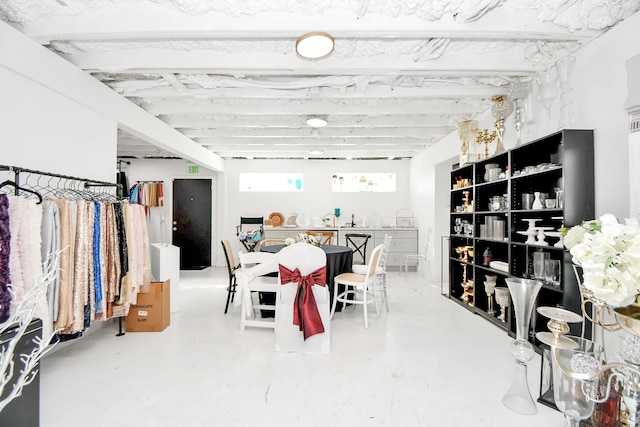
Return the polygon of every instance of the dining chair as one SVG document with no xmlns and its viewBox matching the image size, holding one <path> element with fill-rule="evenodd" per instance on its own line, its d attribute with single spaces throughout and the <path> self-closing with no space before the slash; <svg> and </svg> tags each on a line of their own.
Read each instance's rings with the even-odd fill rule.
<svg viewBox="0 0 640 427">
<path fill-rule="evenodd" d="M 240 270 L 236 272 L 238 285 L 237 289 L 242 299 L 242 304 L 240 329 L 244 331 L 246 326 L 250 326 L 268 328 L 275 328 L 275 323 L 274 318 L 264 317 L 256 315 L 256 310 L 275 311 L 276 309 L 275 305 L 261 303 L 253 301 L 253 293 L 260 292 L 269 292 L 278 293 L 278 276 L 264 276 L 270 273 L 274 273 L 278 271 L 277 255 L 264 252 L 239 252 Z"/>
<path fill-rule="evenodd" d="M 264 239 L 260 241 L 259 246 L 259 250 L 266 246 L 281 244 L 285 244 L 285 239 Z"/>
<path fill-rule="evenodd" d="M 236 272 L 239 267 L 239 264 L 236 264 L 231 247 L 229 240 L 221 240 L 221 242 L 226 262 L 228 274 L 228 279 L 227 296 L 224 313 L 226 314 L 228 310 L 229 304 L 233 302 L 235 296 L 237 284 Z"/>
<path fill-rule="evenodd" d="M 332 231 L 322 231 L 310 230 L 305 233 L 308 235 L 310 235 L 320 239 L 320 244 L 323 245 L 331 245 L 333 241 L 334 232 Z"/>
<path fill-rule="evenodd" d="M 379 266 L 376 271 L 376 285 L 380 291 L 385 305 L 386 311 L 389 312 L 389 306 L 387 290 L 387 267 L 386 267 L 389 249 L 391 245 L 392 235 L 385 234 L 383 249 L 381 253 Z M 366 274 L 368 266 L 367 264 L 363 265 L 352 265 L 352 273 L 362 274 Z"/>
<path fill-rule="evenodd" d="M 346 246 L 352 248 L 353 254 L 354 264 L 366 264 L 367 246 L 368 241 L 372 236 L 368 234 L 350 233 L 346 233 L 345 236 L 346 242 Z"/>
<path fill-rule="evenodd" d="M 332 305 L 331 319 L 335 313 L 338 302 L 363 306 L 365 328 L 368 328 L 368 304 L 374 303 L 376 308 L 376 312 L 379 316 L 379 310 L 376 285 L 376 272 L 380 264 L 380 258 L 384 245 L 378 245 L 373 250 L 370 257 L 366 274 L 344 273 L 336 276 L 334 280 L 336 288 Z M 345 287 L 344 291 L 340 292 L 340 285 Z"/>
<path fill-rule="evenodd" d="M 327 258 L 323 249 L 309 244 L 300 243 L 283 248 L 278 254 L 280 287 L 276 302 L 275 335 L 275 350 L 285 352 L 311 352 L 330 353 L 330 294 L 326 278 L 326 270 Z"/>
<path fill-rule="evenodd" d="M 431 248 L 431 243 L 430 239 L 431 233 L 431 229 L 429 228 L 424 235 L 423 244 L 420 252 L 416 254 L 409 254 L 405 255 L 404 260 L 404 271 L 408 272 L 409 261 L 416 260 L 416 267 L 418 272 L 422 271 L 422 276 L 428 278 L 430 273 L 430 260 L 429 252 Z M 420 269 L 420 265 L 422 262 L 422 269 Z"/>
</svg>

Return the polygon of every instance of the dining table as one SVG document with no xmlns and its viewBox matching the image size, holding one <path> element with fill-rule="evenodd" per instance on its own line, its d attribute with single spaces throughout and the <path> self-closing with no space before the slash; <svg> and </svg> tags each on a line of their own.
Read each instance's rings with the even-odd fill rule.
<svg viewBox="0 0 640 427">
<path fill-rule="evenodd" d="M 325 252 L 327 259 L 326 267 L 327 271 L 326 279 L 330 294 L 331 304 L 333 301 L 335 289 L 334 279 L 337 275 L 348 272 L 352 272 L 353 252 L 351 248 L 345 246 L 335 245 L 321 245 L 320 248 Z M 277 253 L 287 245 L 282 244 L 266 245 L 260 249 L 262 252 Z M 342 307 L 342 303 L 338 303 L 336 307 L 336 311 L 341 311 Z"/>
</svg>

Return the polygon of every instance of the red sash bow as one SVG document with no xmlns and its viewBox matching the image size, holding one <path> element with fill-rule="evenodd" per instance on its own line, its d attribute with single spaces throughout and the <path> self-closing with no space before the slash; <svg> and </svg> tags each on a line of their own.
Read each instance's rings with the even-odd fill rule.
<svg viewBox="0 0 640 427">
<path fill-rule="evenodd" d="M 298 325 L 304 336 L 305 340 L 314 335 L 325 331 L 322 322 L 312 290 L 312 286 L 315 284 L 322 286 L 326 286 L 326 266 L 321 267 L 308 275 L 302 276 L 298 268 L 292 271 L 279 264 L 280 280 L 281 284 L 293 283 L 297 282 L 298 286 L 293 307 L 293 324 Z"/>
</svg>

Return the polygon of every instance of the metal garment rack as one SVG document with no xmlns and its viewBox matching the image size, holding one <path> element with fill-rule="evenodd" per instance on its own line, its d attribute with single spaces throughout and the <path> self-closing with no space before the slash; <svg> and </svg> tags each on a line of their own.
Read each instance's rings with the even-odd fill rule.
<svg viewBox="0 0 640 427">
<path fill-rule="evenodd" d="M 41 171 L 25 168 L 14 166 L 0 165 L 0 171 L 9 171 L 14 173 L 14 181 L 19 187 L 20 183 L 20 173 L 26 173 L 35 174 L 48 177 L 83 182 L 84 188 L 99 187 L 114 187 L 119 188 L 121 184 L 84 178 Z M 16 195 L 19 194 L 19 189 L 16 189 Z"/>
<path fill-rule="evenodd" d="M 121 184 L 108 182 L 65 175 L 19 167 L 14 166 L 0 165 L 0 171 L 6 171 L 13 172 L 14 176 L 14 181 L 17 186 L 15 189 L 15 195 L 20 195 L 20 175 L 23 173 L 38 175 L 45 177 L 62 179 L 69 181 L 82 182 L 85 189 L 89 189 L 93 187 L 112 187 L 116 188 L 116 193 L 118 193 L 121 187 Z M 121 336 L 125 334 L 123 330 L 123 322 L 122 317 L 118 317 L 119 330 L 116 336 Z"/>
</svg>

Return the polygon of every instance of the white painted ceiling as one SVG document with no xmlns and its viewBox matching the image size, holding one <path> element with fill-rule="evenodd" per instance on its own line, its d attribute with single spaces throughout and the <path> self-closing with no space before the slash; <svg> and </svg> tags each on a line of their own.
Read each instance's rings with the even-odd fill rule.
<svg viewBox="0 0 640 427">
<path fill-rule="evenodd" d="M 640 9 L 640 0 L 327 0 L 196 0 L 1 0 L 0 18 L 91 75 L 194 141 L 224 158 L 307 158 L 410 158 L 455 130 L 460 121 L 471 119 L 491 108 L 493 95 L 506 94 L 510 82 L 529 81 Z M 335 51 L 325 59 L 309 61 L 295 55 L 295 39 L 309 31 L 327 31 L 335 37 Z M 140 158 L 172 157 L 176 155 L 121 132 L 118 145 L 118 156 Z M 307 116 L 324 115 L 330 124 L 316 131 L 304 124 Z M 323 156 L 309 156 L 311 149 L 324 150 Z"/>
</svg>

